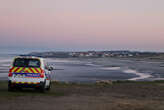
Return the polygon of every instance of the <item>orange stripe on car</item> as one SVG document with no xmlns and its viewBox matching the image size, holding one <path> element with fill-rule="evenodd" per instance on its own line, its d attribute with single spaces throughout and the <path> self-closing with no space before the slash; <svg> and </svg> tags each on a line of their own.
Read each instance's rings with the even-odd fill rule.
<svg viewBox="0 0 164 110">
<path fill-rule="evenodd" d="M 29 69 L 32 73 L 36 73 L 31 69 L 33 68 L 29 68 Z"/>
<path fill-rule="evenodd" d="M 41 68 L 38 68 L 39 73 L 43 72 L 41 70 Z"/>
<path fill-rule="evenodd" d="M 35 68 L 31 68 L 31 69 L 33 72 L 34 73 L 38 73 L 38 70 L 37 72 Z"/>
<path fill-rule="evenodd" d="M 19 73 L 24 69 L 21 67 L 15 72 Z"/>
<path fill-rule="evenodd" d="M 29 73 L 28 68 L 25 68 L 24 71 L 25 73 Z"/>
<path fill-rule="evenodd" d="M 12 74 L 17 68 L 17 67 L 13 67 L 11 70 Z"/>
<path fill-rule="evenodd" d="M 27 68 L 27 69 L 29 73 L 34 73 L 29 69 L 31 68 Z"/>
<path fill-rule="evenodd" d="M 22 72 L 20 73 L 24 72 L 25 67 L 24 66 L 20 72 Z"/>
<path fill-rule="evenodd" d="M 19 68 L 20 67 L 16 67 L 16 69 L 14 69 L 15 74 Z"/>
<path fill-rule="evenodd" d="M 38 72 L 36 73 L 40 73 L 38 68 L 35 68 L 35 70 Z"/>
</svg>

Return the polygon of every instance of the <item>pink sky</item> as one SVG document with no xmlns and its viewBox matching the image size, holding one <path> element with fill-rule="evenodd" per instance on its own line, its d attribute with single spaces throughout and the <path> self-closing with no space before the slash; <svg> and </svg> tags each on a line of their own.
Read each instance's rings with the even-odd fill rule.
<svg viewBox="0 0 164 110">
<path fill-rule="evenodd" d="M 30 48 L 35 47 L 40 48 L 44 47 L 47 48 L 51 48 L 59 50 L 73 50 L 96 49 L 107 49 L 111 50 L 118 49 L 123 49 L 155 51 L 164 51 L 164 8 L 162 4 L 164 4 L 164 0 L 13 0 L 15 1 L 7 0 L 0 0 L 0 41 L 0 47 L 21 47 Z"/>
</svg>

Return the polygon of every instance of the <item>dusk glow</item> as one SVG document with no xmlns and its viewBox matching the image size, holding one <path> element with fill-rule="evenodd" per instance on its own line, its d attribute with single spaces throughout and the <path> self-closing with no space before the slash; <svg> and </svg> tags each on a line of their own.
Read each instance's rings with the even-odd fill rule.
<svg viewBox="0 0 164 110">
<path fill-rule="evenodd" d="M 164 0 L 0 0 L 0 47 L 5 48 L 11 47 L 38 48 L 47 48 L 59 50 L 87 50 L 91 49 L 98 50 L 122 50 L 120 49 L 127 50 L 127 49 L 134 50 L 157 51 L 164 51 L 164 6 L 163 8 Z"/>
</svg>

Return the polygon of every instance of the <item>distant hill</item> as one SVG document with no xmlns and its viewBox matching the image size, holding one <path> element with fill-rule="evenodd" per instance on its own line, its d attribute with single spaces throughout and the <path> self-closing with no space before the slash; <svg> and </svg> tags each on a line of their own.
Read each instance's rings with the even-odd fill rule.
<svg viewBox="0 0 164 110">
<path fill-rule="evenodd" d="M 48 58 L 55 58 L 53 57 L 60 58 L 68 58 L 69 57 L 69 53 L 67 52 L 31 52 L 33 53 L 29 53 L 28 55 L 33 56 L 43 57 Z"/>
<path fill-rule="evenodd" d="M 80 58 L 95 58 L 108 57 L 112 57 L 127 58 L 142 58 L 157 59 L 164 59 L 164 53 L 152 52 L 145 52 L 129 51 L 88 51 L 84 52 L 32 52 L 26 55 L 35 56 L 47 58 L 75 58 L 73 57 Z"/>
</svg>

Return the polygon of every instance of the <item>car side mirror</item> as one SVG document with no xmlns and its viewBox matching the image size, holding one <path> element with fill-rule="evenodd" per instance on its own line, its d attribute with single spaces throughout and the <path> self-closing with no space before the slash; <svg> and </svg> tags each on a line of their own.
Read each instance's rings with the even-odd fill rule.
<svg viewBox="0 0 164 110">
<path fill-rule="evenodd" d="M 49 66 L 50 71 L 54 70 L 54 67 L 53 66 Z"/>
<path fill-rule="evenodd" d="M 47 66 L 45 66 L 45 69 L 49 70 L 49 67 Z"/>
<path fill-rule="evenodd" d="M 51 66 L 47 66 L 47 68 L 46 69 L 50 71 L 54 70 L 55 69 Z"/>
</svg>

